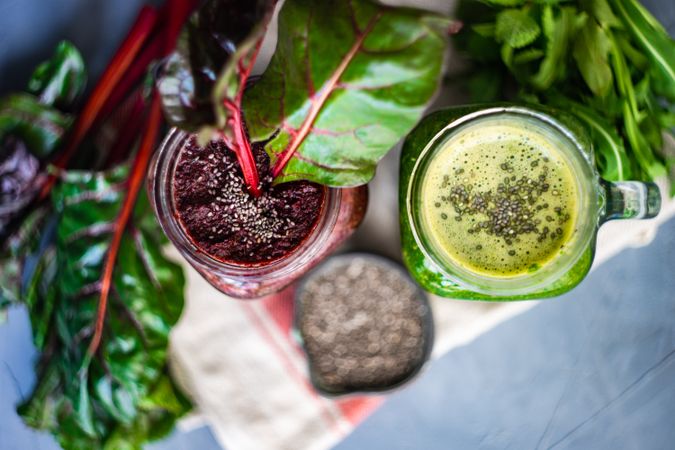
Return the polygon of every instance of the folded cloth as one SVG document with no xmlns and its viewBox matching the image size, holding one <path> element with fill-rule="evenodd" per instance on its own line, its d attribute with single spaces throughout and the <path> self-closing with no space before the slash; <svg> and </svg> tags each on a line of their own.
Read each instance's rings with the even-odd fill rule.
<svg viewBox="0 0 675 450">
<path fill-rule="evenodd" d="M 292 333 L 293 313 L 293 289 L 255 301 L 242 301 L 226 298 L 215 290 L 190 268 L 188 272 L 189 296 L 183 319 L 172 333 L 172 357 L 174 370 L 185 389 L 192 397 L 202 415 L 206 419 L 220 443 L 229 450 L 289 449 L 293 450 L 326 449 L 338 442 L 382 403 L 384 397 L 376 395 L 327 398 L 316 393 L 309 380 L 306 358 Z"/>
</svg>

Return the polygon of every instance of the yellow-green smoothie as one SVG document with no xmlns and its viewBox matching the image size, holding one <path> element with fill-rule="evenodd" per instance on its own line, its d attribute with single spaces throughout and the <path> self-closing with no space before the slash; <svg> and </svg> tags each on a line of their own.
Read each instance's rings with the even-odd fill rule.
<svg viewBox="0 0 675 450">
<path fill-rule="evenodd" d="M 493 120 L 458 130 L 437 151 L 427 167 L 421 187 L 421 213 L 430 239 L 443 256 L 466 270 L 485 276 L 509 278 L 539 269 L 555 258 L 575 237 L 574 231 L 578 213 L 578 189 L 574 176 L 566 159 L 557 149 L 559 145 L 555 137 L 513 121 L 503 120 Z"/>
</svg>

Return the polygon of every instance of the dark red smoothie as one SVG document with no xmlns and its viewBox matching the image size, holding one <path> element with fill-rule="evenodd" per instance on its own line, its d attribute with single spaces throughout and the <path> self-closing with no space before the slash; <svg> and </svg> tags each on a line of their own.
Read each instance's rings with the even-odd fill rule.
<svg viewBox="0 0 675 450">
<path fill-rule="evenodd" d="M 319 221 L 326 196 L 326 187 L 306 181 L 289 182 L 272 187 L 268 156 L 260 145 L 252 145 L 263 187 L 262 195 L 256 198 L 248 193 L 235 154 L 221 142 L 213 141 L 204 147 L 199 147 L 193 137 L 179 154 L 173 182 L 174 201 L 179 221 L 190 238 L 202 251 L 223 262 L 245 265 L 257 265 L 266 264 L 292 253 L 308 237 Z"/>
</svg>

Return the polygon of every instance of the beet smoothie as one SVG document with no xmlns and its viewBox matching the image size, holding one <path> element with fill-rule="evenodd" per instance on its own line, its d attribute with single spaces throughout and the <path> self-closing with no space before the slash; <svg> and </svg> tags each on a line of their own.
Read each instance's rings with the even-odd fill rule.
<svg viewBox="0 0 675 450">
<path fill-rule="evenodd" d="M 263 188 L 261 196 L 256 198 L 248 192 L 235 154 L 225 146 L 224 142 L 212 141 L 204 147 L 198 146 L 195 138 L 191 138 L 179 155 L 173 181 L 174 200 L 179 221 L 195 245 L 214 259 L 232 264 L 243 265 L 260 265 L 269 263 L 284 257 L 298 248 L 316 226 L 325 203 L 326 188 L 318 184 L 305 181 L 288 182 L 272 187 L 268 157 L 261 145 L 252 145 Z"/>
<path fill-rule="evenodd" d="M 179 252 L 212 286 L 231 297 L 243 299 L 253 299 L 278 292 L 290 285 L 318 264 L 350 236 L 363 219 L 367 205 L 367 185 L 349 188 L 333 188 L 303 181 L 271 185 L 268 157 L 259 144 L 253 146 L 261 181 L 263 194 L 256 199 L 247 192 L 236 156 L 221 143 L 213 142 L 202 148 L 196 145 L 193 135 L 174 128 L 167 135 L 152 160 L 147 182 L 152 206 L 163 230 Z"/>
</svg>

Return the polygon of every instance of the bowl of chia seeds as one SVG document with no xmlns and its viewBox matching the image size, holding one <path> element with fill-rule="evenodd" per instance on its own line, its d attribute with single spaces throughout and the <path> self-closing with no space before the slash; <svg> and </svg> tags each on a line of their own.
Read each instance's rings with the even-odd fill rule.
<svg viewBox="0 0 675 450">
<path fill-rule="evenodd" d="M 334 396 L 363 392 L 381 392 L 401 386 L 416 375 L 429 357 L 433 343 L 433 319 L 427 296 L 412 280 L 402 266 L 386 258 L 366 253 L 350 253 L 332 257 L 308 275 L 296 291 L 295 306 L 295 329 L 308 359 L 310 376 L 314 386 L 321 394 Z"/>
</svg>

